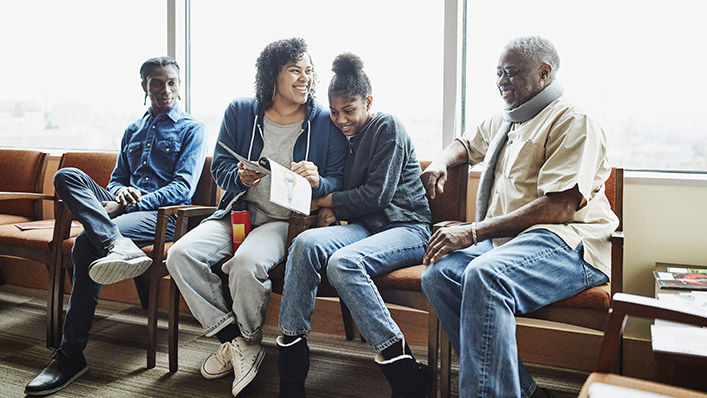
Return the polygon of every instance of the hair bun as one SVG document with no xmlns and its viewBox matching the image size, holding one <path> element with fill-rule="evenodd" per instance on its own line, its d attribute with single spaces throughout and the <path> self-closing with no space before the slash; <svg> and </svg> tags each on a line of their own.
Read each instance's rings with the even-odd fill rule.
<svg viewBox="0 0 707 398">
<path fill-rule="evenodd" d="M 336 56 L 332 64 L 332 71 L 337 74 L 353 73 L 358 72 L 363 70 L 363 62 L 361 58 L 356 55 L 352 53 L 343 53 L 337 56 Z"/>
</svg>

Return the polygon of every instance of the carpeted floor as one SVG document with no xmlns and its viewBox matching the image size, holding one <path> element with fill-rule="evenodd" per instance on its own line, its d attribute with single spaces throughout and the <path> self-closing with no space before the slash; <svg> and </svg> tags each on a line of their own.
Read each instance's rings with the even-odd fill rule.
<svg viewBox="0 0 707 398">
<path fill-rule="evenodd" d="M 166 317 L 161 317 L 157 367 L 147 370 L 145 366 L 144 336 L 145 332 L 145 312 L 138 307 L 100 300 L 85 354 L 90 371 L 54 397 L 94 396 L 107 397 L 230 397 L 231 377 L 210 381 L 203 379 L 198 370 L 204 358 L 218 347 L 217 340 L 203 336 L 200 327 L 192 317 L 184 315 L 180 321 L 179 372 L 168 373 L 166 338 Z M 0 397 L 23 396 L 24 385 L 46 365 L 51 353 L 45 346 L 45 291 L 2 284 L 0 288 Z M 390 390 L 381 373 L 372 359 L 373 354 L 368 345 L 359 341 L 348 341 L 342 337 L 315 333 L 310 338 L 311 366 L 307 383 L 307 397 L 390 397 Z M 274 342 L 277 332 L 275 328 L 267 327 L 264 342 L 267 353 L 256 379 L 238 396 L 243 397 L 276 397 L 278 389 L 277 354 Z M 576 396 L 585 375 L 568 375 L 548 368 L 530 368 L 540 385 L 552 388 L 555 397 Z M 425 359 L 426 347 L 412 347 L 416 357 Z M 456 397 L 455 378 L 451 387 Z"/>
</svg>

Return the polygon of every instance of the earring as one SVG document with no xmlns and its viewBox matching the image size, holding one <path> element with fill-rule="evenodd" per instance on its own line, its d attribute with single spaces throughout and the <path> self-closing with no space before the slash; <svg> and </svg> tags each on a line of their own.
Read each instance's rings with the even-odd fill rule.
<svg viewBox="0 0 707 398">
<path fill-rule="evenodd" d="M 277 91 L 277 83 L 275 83 L 273 88 L 272 101 L 274 101 Z"/>
<path fill-rule="evenodd" d="M 182 101 L 181 100 L 181 97 L 179 93 L 178 95 L 178 100 Z"/>
<path fill-rule="evenodd" d="M 147 94 L 146 92 L 145 94 L 143 104 L 144 105 L 146 105 L 146 100 L 148 95 Z"/>
</svg>

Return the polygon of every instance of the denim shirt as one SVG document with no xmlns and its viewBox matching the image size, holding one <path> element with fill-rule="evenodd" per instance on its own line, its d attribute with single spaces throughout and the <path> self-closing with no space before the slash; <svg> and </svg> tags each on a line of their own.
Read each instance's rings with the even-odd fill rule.
<svg viewBox="0 0 707 398">
<path fill-rule="evenodd" d="M 142 118 L 132 123 L 126 130 L 121 142 L 121 151 L 107 188 L 114 195 L 121 187 L 133 186 L 142 192 L 141 200 L 135 205 L 126 206 L 126 212 L 136 211 L 155 210 L 160 206 L 190 204 L 203 168 L 207 147 L 207 136 L 204 124 L 198 121 L 175 106 L 168 112 L 153 116 L 150 108 Z"/>
</svg>

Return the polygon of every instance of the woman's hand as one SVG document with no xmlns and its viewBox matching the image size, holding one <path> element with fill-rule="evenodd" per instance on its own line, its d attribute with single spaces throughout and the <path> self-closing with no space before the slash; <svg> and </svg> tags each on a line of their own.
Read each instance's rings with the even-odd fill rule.
<svg viewBox="0 0 707 398">
<path fill-rule="evenodd" d="M 264 174 L 256 172 L 252 170 L 247 169 L 240 161 L 237 166 L 238 166 L 238 175 L 242 183 L 247 187 L 253 187 L 257 186 L 260 182 Z"/>
<path fill-rule="evenodd" d="M 318 185 L 320 178 L 318 172 L 318 167 L 314 163 L 307 161 L 302 161 L 298 162 L 291 162 L 291 170 L 305 178 L 309 181 L 311 187 L 314 188 Z"/>
</svg>

